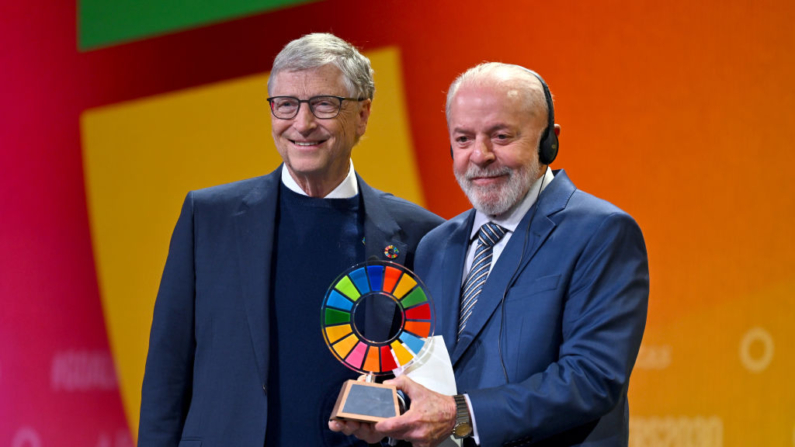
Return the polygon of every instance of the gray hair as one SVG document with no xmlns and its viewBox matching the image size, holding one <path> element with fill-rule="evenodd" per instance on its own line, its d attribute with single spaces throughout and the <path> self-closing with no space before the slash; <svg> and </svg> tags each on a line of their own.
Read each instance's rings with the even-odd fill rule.
<svg viewBox="0 0 795 447">
<path fill-rule="evenodd" d="M 283 71 L 300 71 L 313 69 L 329 64 L 333 64 L 342 72 L 346 88 L 352 97 L 374 99 L 375 87 L 372 70 L 369 59 L 361 54 L 353 45 L 331 34 L 325 33 L 313 33 L 289 42 L 275 58 L 268 82 L 268 89 L 269 95 L 273 86 L 275 75 Z"/>
<path fill-rule="evenodd" d="M 494 62 L 485 62 L 469 69 L 454 80 L 448 91 L 446 103 L 446 118 L 449 124 L 452 103 L 459 89 L 463 84 L 476 85 L 491 85 L 508 84 L 517 86 L 522 90 L 530 103 L 530 110 L 539 109 L 548 114 L 548 108 L 542 85 L 537 74 L 533 71 L 519 65 Z"/>
</svg>

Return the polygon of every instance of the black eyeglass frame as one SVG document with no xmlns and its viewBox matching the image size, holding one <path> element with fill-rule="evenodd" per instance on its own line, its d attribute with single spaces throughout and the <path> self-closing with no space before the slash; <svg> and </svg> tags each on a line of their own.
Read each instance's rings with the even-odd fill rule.
<svg viewBox="0 0 795 447">
<path fill-rule="evenodd" d="M 339 114 L 343 105 L 343 101 L 355 101 L 360 102 L 370 98 L 365 97 L 359 98 L 343 97 L 332 95 L 317 95 L 304 100 L 291 96 L 275 96 L 267 98 L 273 116 L 278 119 L 285 120 L 293 119 L 300 111 L 301 103 L 307 103 L 311 113 L 318 119 L 335 119 Z M 335 98 L 339 100 L 339 106 L 336 113 L 332 116 L 326 117 L 318 117 L 313 107 L 310 102 L 319 98 Z M 296 100 L 298 103 L 298 107 L 296 107 L 295 113 L 291 116 L 286 118 L 277 116 L 274 110 L 274 103 L 273 101 L 282 98 L 287 98 Z"/>
</svg>

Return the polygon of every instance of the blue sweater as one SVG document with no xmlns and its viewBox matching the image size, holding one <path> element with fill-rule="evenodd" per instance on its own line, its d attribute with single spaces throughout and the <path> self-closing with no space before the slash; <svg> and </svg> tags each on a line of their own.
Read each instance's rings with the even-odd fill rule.
<svg viewBox="0 0 795 447">
<path fill-rule="evenodd" d="M 276 229 L 272 279 L 272 299 L 270 303 L 270 369 L 268 381 L 268 413 L 266 447 L 305 446 L 357 446 L 366 444 L 327 429 L 331 411 L 344 381 L 357 377 L 357 373 L 341 364 L 326 346 L 321 329 L 321 307 L 327 289 L 342 272 L 365 259 L 364 232 L 364 215 L 359 196 L 348 199 L 320 199 L 300 195 L 281 185 Z"/>
</svg>

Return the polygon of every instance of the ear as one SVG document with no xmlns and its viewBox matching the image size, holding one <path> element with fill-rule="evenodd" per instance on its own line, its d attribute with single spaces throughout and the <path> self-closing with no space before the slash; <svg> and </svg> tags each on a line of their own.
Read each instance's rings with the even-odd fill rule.
<svg viewBox="0 0 795 447">
<path fill-rule="evenodd" d="M 554 124 L 554 132 L 556 136 L 559 136 L 561 131 L 561 127 L 558 123 Z"/>
<path fill-rule="evenodd" d="M 356 130 L 359 137 L 365 134 L 371 110 L 372 99 L 367 99 L 359 103 L 360 108 L 359 109 L 357 116 L 358 121 Z"/>
</svg>

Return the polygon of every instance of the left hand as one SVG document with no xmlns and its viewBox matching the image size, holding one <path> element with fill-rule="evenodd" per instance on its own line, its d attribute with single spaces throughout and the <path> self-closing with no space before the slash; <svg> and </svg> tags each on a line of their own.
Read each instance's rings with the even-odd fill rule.
<svg viewBox="0 0 795 447">
<path fill-rule="evenodd" d="M 377 433 L 374 429 L 374 424 L 365 422 L 343 420 L 339 419 L 335 420 L 330 420 L 328 425 L 330 430 L 334 432 L 340 432 L 348 436 L 353 436 L 370 444 L 375 444 L 387 436 Z M 367 376 L 361 375 L 357 378 L 357 382 L 365 382 Z"/>
<path fill-rule="evenodd" d="M 369 444 L 375 444 L 381 441 L 386 435 L 376 432 L 372 423 L 354 421 L 338 420 L 329 420 L 329 430 L 336 432 L 341 432 L 348 436 L 354 436 L 359 439 L 363 440 Z"/>
<path fill-rule="evenodd" d="M 402 415 L 378 422 L 374 427 L 375 432 L 398 439 L 410 441 L 414 447 L 434 447 L 450 436 L 455 425 L 456 415 L 456 406 L 453 397 L 440 394 L 426 388 L 405 376 L 401 376 L 387 381 L 383 384 L 392 385 L 407 394 L 411 400 L 411 408 Z"/>
</svg>

